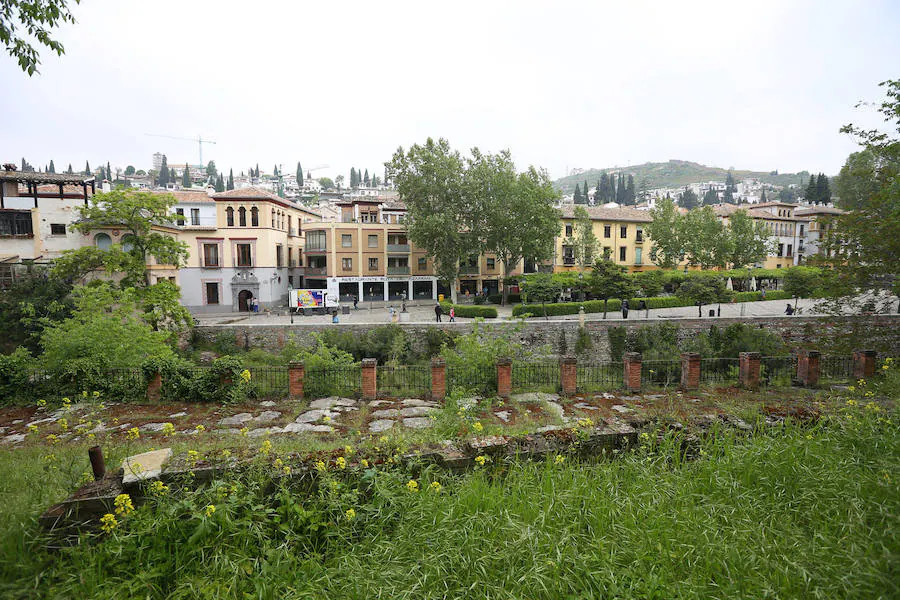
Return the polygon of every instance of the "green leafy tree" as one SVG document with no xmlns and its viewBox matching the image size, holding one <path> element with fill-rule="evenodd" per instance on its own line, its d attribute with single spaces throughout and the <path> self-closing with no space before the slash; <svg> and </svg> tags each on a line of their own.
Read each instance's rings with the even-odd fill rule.
<svg viewBox="0 0 900 600">
<path fill-rule="evenodd" d="M 453 301 L 456 302 L 456 283 L 459 271 L 459 263 L 482 246 L 481 239 L 473 230 L 473 211 L 465 192 L 465 163 L 457 151 L 452 150 L 446 139 L 433 140 L 429 137 L 424 145 L 415 145 L 404 151 L 402 147 L 397 150 L 387 165 L 390 177 L 408 209 L 407 229 L 410 240 L 434 260 L 436 276 L 449 284 Z"/>
<path fill-rule="evenodd" d="M 504 279 L 508 279 L 513 269 L 524 259 L 539 261 L 552 257 L 555 237 L 559 234 L 559 215 L 553 204 L 559 196 L 546 174 L 532 167 L 519 175 L 508 149 L 496 154 L 482 153 L 475 147 L 464 174 L 464 191 L 468 204 L 471 231 L 480 238 L 484 250 L 494 253 L 503 266 Z M 504 285 L 502 303 L 508 302 L 508 288 Z"/>
<path fill-rule="evenodd" d="M 681 284 L 676 292 L 678 297 L 691 302 L 698 306 L 698 316 L 702 317 L 702 306 L 718 302 L 725 302 L 730 298 L 730 294 L 726 287 L 725 281 L 719 277 L 691 277 Z"/>
<path fill-rule="evenodd" d="M 704 269 L 719 267 L 724 268 L 732 251 L 730 239 L 721 220 L 717 217 L 711 207 L 706 206 L 689 212 L 682 218 L 679 238 L 683 241 L 684 252 L 689 265 L 698 266 Z"/>
<path fill-rule="evenodd" d="M 719 200 L 717 190 L 711 189 L 704 194 L 702 202 L 703 205 L 712 205 L 717 204 Z"/>
<path fill-rule="evenodd" d="M 216 182 L 218 177 L 218 173 L 215 161 L 209 161 L 207 165 L 206 170 L 207 181 L 212 183 Z"/>
<path fill-rule="evenodd" d="M 797 266 L 785 270 L 783 278 L 783 288 L 795 298 L 795 309 L 797 306 L 800 298 L 810 298 L 821 289 L 822 281 L 822 270 L 817 268 L 811 267 Z"/>
<path fill-rule="evenodd" d="M 772 238 L 769 231 L 763 222 L 755 222 L 746 210 L 738 210 L 730 215 L 726 233 L 730 239 L 726 261 L 733 268 L 741 268 L 764 260 L 772 248 Z"/>
<path fill-rule="evenodd" d="M 817 179 L 815 175 L 811 175 L 805 191 L 804 198 L 807 203 L 814 204 L 819 204 L 818 194 Z"/>
<path fill-rule="evenodd" d="M 654 208 L 649 211 L 653 221 L 645 225 L 645 231 L 653 243 L 650 253 L 651 260 L 657 265 L 665 269 L 671 269 L 677 267 L 684 257 L 685 251 L 685 246 L 682 236 L 682 216 L 678 211 L 671 199 L 667 198 L 659 200 Z"/>
<path fill-rule="evenodd" d="M 337 175 L 335 178 L 335 183 L 336 187 L 338 190 L 342 189 L 343 184 L 345 180 L 344 176 L 341 174 L 342 175 Z"/>
<path fill-rule="evenodd" d="M 229 174 L 226 186 L 226 190 L 233 190 L 235 189 L 234 184 L 233 169 L 229 168 Z"/>
<path fill-rule="evenodd" d="M 188 188 L 192 187 L 192 183 L 189 165 L 185 163 L 185 167 L 183 172 L 182 181 L 182 185 L 184 188 Z"/>
<path fill-rule="evenodd" d="M 683 208 L 690 210 L 696 208 L 698 205 L 698 198 L 696 194 L 691 187 L 685 187 L 680 197 L 679 201 L 679 205 Z"/>
<path fill-rule="evenodd" d="M 546 310 L 545 304 L 554 302 L 558 299 L 561 292 L 561 284 L 548 273 L 537 273 L 522 279 L 520 283 L 523 299 L 530 303 L 540 303 L 542 308 L 542 314 L 549 320 Z"/>
<path fill-rule="evenodd" d="M 54 29 L 68 23 L 75 23 L 75 19 L 69 7 L 70 0 L 4 0 L 0 5 L 0 41 L 10 56 L 16 59 L 21 70 L 31 76 L 39 71 L 37 67 L 40 63 L 39 48 L 43 46 L 61 57 L 65 52 L 64 46 L 51 37 Z M 80 0 L 73 0 L 78 4 Z"/>
<path fill-rule="evenodd" d="M 597 259 L 593 266 L 592 272 L 588 280 L 588 286 L 591 292 L 595 297 L 604 300 L 604 309 L 603 318 L 606 319 L 608 300 L 618 298 L 625 300 L 633 296 L 637 288 L 633 279 L 628 276 L 626 268 L 607 259 Z"/>
<path fill-rule="evenodd" d="M 597 251 L 599 241 L 593 231 L 593 223 L 586 209 L 580 206 L 575 208 L 574 213 L 575 220 L 573 224 L 573 235 L 569 242 L 573 246 L 575 259 L 580 271 L 584 271 L 587 266 L 592 264 Z"/>
<path fill-rule="evenodd" d="M 169 169 L 167 164 L 167 160 L 165 155 L 163 155 L 160 168 L 158 182 L 159 187 L 166 187 L 170 180 L 169 173 Z"/>
<path fill-rule="evenodd" d="M 816 179 L 816 194 L 818 203 L 823 204 L 827 204 L 831 202 L 831 192 L 828 177 L 821 172 Z"/>
<path fill-rule="evenodd" d="M 333 180 L 327 177 L 322 177 L 317 180 L 324 190 L 332 190 L 335 186 Z"/>
<path fill-rule="evenodd" d="M 135 167 L 131 165 L 128 165 L 125 170 L 124 172 L 125 176 L 133 176 L 135 173 Z"/>
<path fill-rule="evenodd" d="M 3 317 L 0 321 L 0 352 L 12 352 L 17 346 L 23 346 L 33 353 L 39 352 L 40 348 L 39 342 L 41 334 L 47 322 L 58 322 L 70 316 L 73 304 L 69 296 L 72 290 L 72 285 L 63 279 L 51 276 L 45 266 L 30 266 L 25 273 L 19 274 L 13 284 L 3 290 L 0 294 L 0 313 Z"/>
<path fill-rule="evenodd" d="M 181 219 L 171 211 L 177 200 L 170 194 L 160 194 L 128 188 L 93 195 L 88 206 L 78 206 L 79 220 L 71 226 L 81 233 L 89 233 L 100 228 L 118 228 L 124 230 L 121 246 L 117 244 L 106 250 L 91 246 L 66 251 L 55 262 L 53 269 L 55 273 L 71 280 L 82 278 L 92 271 L 104 269 L 109 273 L 123 272 L 123 284 L 133 286 L 149 286 L 148 259 L 152 257 L 157 264 L 173 265 L 177 268 L 184 266 L 189 255 L 187 245 L 171 236 L 157 230 L 155 226 L 172 225 Z"/>
<path fill-rule="evenodd" d="M 834 264 L 833 277 L 829 278 L 828 291 L 836 306 L 847 306 L 860 291 L 885 292 L 889 290 L 900 295 L 900 185 L 900 107 L 900 80 L 887 80 L 880 85 L 886 89 L 887 98 L 876 107 L 889 129 L 889 133 L 878 129 L 866 130 L 849 123 L 840 130 L 852 135 L 862 147 L 862 152 L 850 156 L 842 171 L 854 176 L 846 182 L 840 177 L 839 188 L 849 192 L 846 201 L 841 194 L 842 206 L 853 210 L 832 218 L 822 246 L 826 254 L 825 259 Z M 883 294 L 879 296 L 886 306 L 889 298 Z"/>
</svg>

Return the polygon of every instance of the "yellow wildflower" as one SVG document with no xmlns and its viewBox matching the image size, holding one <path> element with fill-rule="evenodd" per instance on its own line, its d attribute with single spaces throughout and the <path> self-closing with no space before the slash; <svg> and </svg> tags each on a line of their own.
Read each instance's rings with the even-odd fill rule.
<svg viewBox="0 0 900 600">
<path fill-rule="evenodd" d="M 353 448 L 349 445 L 345 445 L 344 449 L 345 455 L 346 456 L 351 456 L 355 453 L 354 452 Z"/>
<path fill-rule="evenodd" d="M 126 435 L 126 439 L 130 441 L 140 439 L 140 433 L 137 427 L 133 427 L 128 430 Z"/>
<path fill-rule="evenodd" d="M 64 397 L 62 400 L 64 407 L 69 408 L 67 407 L 71 404 L 71 400 L 67 397 Z"/>
<path fill-rule="evenodd" d="M 355 518 L 356 514 L 355 510 L 352 508 L 345 510 L 345 515 L 348 520 L 352 520 Z"/>
<path fill-rule="evenodd" d="M 199 460 L 199 455 L 198 451 L 194 450 L 188 450 L 187 454 L 188 460 L 192 465 L 196 464 Z"/>
<path fill-rule="evenodd" d="M 169 437 L 175 433 L 175 428 L 172 423 L 166 422 L 168 423 L 164 423 L 161 431 L 165 437 Z"/>
<path fill-rule="evenodd" d="M 366 459 L 362 459 L 360 463 L 363 468 L 369 468 L 369 463 Z"/>
<path fill-rule="evenodd" d="M 267 439 L 263 443 L 259 451 L 262 455 L 267 457 L 272 451 L 272 445 L 271 441 Z"/>
<path fill-rule="evenodd" d="M 50 462 L 54 462 L 56 459 L 55 453 L 46 454 L 43 458 L 44 461 L 50 463 Z"/>
<path fill-rule="evenodd" d="M 109 534 L 118 526 L 118 522 L 114 515 L 110 513 L 106 513 L 101 519 L 101 529 L 104 533 Z"/>
<path fill-rule="evenodd" d="M 244 427 L 239 430 L 239 431 L 241 435 L 245 437 L 247 436 L 249 432 L 249 428 L 245 427 Z"/>
<path fill-rule="evenodd" d="M 82 397 L 87 398 L 88 396 L 88 394 L 86 390 L 83 390 L 82 393 Z"/>
<path fill-rule="evenodd" d="M 380 435 L 379 442 L 381 443 L 385 443 L 388 441 L 388 437 L 386 435 L 382 435 L 381 437 Z"/>
<path fill-rule="evenodd" d="M 59 442 L 59 438 L 55 435 L 53 434 L 49 434 L 46 438 L 47 442 L 52 445 L 54 445 L 58 443 Z"/>
<path fill-rule="evenodd" d="M 152 496 L 160 497 L 165 495 L 168 493 L 169 489 L 162 481 L 156 480 L 149 485 L 149 491 Z"/>
<path fill-rule="evenodd" d="M 198 432 L 196 433 L 201 433 L 205 431 L 205 426 L 201 424 L 200 424 L 196 426 L 195 429 Z"/>
<path fill-rule="evenodd" d="M 863 387 L 866 386 L 867 383 L 865 379 L 860 379 L 856 382 L 859 387 Z"/>
<path fill-rule="evenodd" d="M 326 415 L 322 417 L 322 421 L 325 423 L 327 423 L 331 422 L 331 417 L 327 415 Z"/>
<path fill-rule="evenodd" d="M 852 399 L 848 399 L 846 402 L 846 405 L 849 406 L 856 406 L 857 404 L 857 402 L 856 401 Z"/>
<path fill-rule="evenodd" d="M 407 488 L 409 492 L 414 493 L 419 491 L 419 486 L 417 481 L 415 480 L 410 480 L 406 485 Z"/>
<path fill-rule="evenodd" d="M 251 373 L 248 369 L 244 369 L 240 374 L 240 378 L 246 383 L 250 381 L 251 379 Z"/>
<path fill-rule="evenodd" d="M 336 464 L 338 468 L 342 470 L 346 468 L 346 460 L 345 458 L 341 456 L 336 459 Z"/>
<path fill-rule="evenodd" d="M 317 470 L 321 472 L 325 472 L 327 467 L 326 466 L 325 462 L 320 460 L 315 463 L 315 466 Z"/>
<path fill-rule="evenodd" d="M 554 463 L 558 465 L 564 463 L 565 459 L 565 457 L 561 455 L 557 454 L 554 459 Z"/>
<path fill-rule="evenodd" d="M 39 430 L 37 426 L 35 425 L 29 425 L 28 428 L 27 427 L 29 433 L 37 434 Z"/>
<path fill-rule="evenodd" d="M 94 440 L 96 436 L 95 435 L 94 433 L 88 433 L 87 435 L 87 439 L 90 440 Z"/>
<path fill-rule="evenodd" d="M 474 431 L 479 433 L 483 431 L 484 427 L 483 426 L 480 422 L 476 422 L 474 423 L 473 424 L 473 429 Z"/>
<path fill-rule="evenodd" d="M 276 468 L 280 468 L 283 466 L 283 462 L 282 459 L 279 458 L 274 461 L 273 466 Z"/>
<path fill-rule="evenodd" d="M 441 488 L 442 488 L 441 484 L 437 481 L 433 481 L 430 485 L 430 488 L 435 492 L 440 492 Z"/>
<path fill-rule="evenodd" d="M 287 466 L 284 466 L 282 469 L 283 473 L 286 475 L 290 474 L 291 472 L 291 467 Z"/>
<path fill-rule="evenodd" d="M 131 499 L 129 495 L 124 493 L 119 495 L 114 499 L 115 513 L 118 515 L 126 516 L 135 510 Z"/>
<path fill-rule="evenodd" d="M 40 409 L 40 407 L 45 407 L 46 405 L 46 401 L 42 399 L 40 399 L 37 401 L 37 405 Z"/>
<path fill-rule="evenodd" d="M 100 392 L 98 391 L 93 391 L 92 395 L 93 395 L 94 398 L 99 398 L 100 396 Z"/>
<path fill-rule="evenodd" d="M 63 432 L 67 431 L 68 427 L 68 422 L 66 418 L 61 418 L 58 420 L 58 424 Z"/>
<path fill-rule="evenodd" d="M 215 513 L 216 509 L 215 505 L 210 504 L 206 506 L 205 511 L 205 515 L 208 519 L 210 517 Z"/>
<path fill-rule="evenodd" d="M 578 426 L 586 428 L 591 427 L 594 425 L 593 421 L 589 418 L 583 418 L 578 420 L 577 425 L 578 423 Z"/>
<path fill-rule="evenodd" d="M 475 457 L 475 462 L 480 466 L 484 466 L 487 460 L 487 457 L 483 455 L 480 455 Z"/>
<path fill-rule="evenodd" d="M 227 449 L 223 449 L 221 452 L 221 456 L 224 458 L 227 458 L 231 456 L 231 451 Z"/>
</svg>

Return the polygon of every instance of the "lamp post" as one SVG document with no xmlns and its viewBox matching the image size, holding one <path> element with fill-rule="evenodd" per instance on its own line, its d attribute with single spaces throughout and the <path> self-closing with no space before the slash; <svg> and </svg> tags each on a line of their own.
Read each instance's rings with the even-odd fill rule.
<svg viewBox="0 0 900 600">
<path fill-rule="evenodd" d="M 584 276 L 583 272 L 579 272 L 578 276 L 579 284 L 579 288 L 580 302 L 584 302 L 583 282 Z"/>
</svg>

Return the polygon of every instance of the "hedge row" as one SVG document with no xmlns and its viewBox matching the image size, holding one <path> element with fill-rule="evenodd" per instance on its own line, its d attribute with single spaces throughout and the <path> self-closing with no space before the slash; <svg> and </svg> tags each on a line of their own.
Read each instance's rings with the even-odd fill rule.
<svg viewBox="0 0 900 600">
<path fill-rule="evenodd" d="M 453 308 L 457 317 L 474 318 L 485 318 L 490 319 L 498 317 L 497 309 L 493 306 L 475 305 L 454 305 L 448 302 L 440 303 L 445 315 L 449 315 L 450 308 Z"/>
<path fill-rule="evenodd" d="M 586 313 L 600 313 L 604 311 L 604 302 L 600 300 L 590 300 L 582 303 L 575 302 L 559 303 L 549 303 L 542 306 L 538 304 L 518 305 L 513 308 L 513 316 L 531 315 L 536 317 L 545 315 L 544 310 L 548 316 L 572 315 L 578 314 L 580 305 L 584 307 Z M 631 310 L 637 310 L 641 301 L 645 301 L 648 309 L 671 308 L 693 306 L 693 302 L 687 301 L 675 296 L 662 296 L 664 297 L 636 298 L 629 300 L 629 306 Z M 762 300 L 762 292 L 738 292 L 733 295 L 735 302 L 753 302 Z M 766 291 L 766 300 L 775 300 L 790 299 L 792 295 L 782 290 Z M 621 310 L 621 301 L 617 299 L 610 299 L 606 306 L 606 310 L 610 312 Z"/>
</svg>

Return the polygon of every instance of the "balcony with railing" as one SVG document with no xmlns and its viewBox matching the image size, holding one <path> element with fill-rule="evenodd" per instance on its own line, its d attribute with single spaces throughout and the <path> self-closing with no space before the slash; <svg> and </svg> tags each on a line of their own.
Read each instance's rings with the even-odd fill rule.
<svg viewBox="0 0 900 600">
<path fill-rule="evenodd" d="M 387 275 L 406 275 L 410 274 L 410 266 L 387 266 Z"/>
<path fill-rule="evenodd" d="M 576 260 L 575 257 L 571 256 L 566 256 L 564 257 L 563 258 L 563 264 L 566 266 L 572 266 L 576 264 Z"/>
<path fill-rule="evenodd" d="M 291 227 L 288 232 L 288 236 L 291 237 L 299 237 L 299 233 L 297 228 L 295 227 Z"/>
<path fill-rule="evenodd" d="M 312 275 L 319 275 L 323 276 L 327 275 L 327 267 L 324 266 L 320 267 L 310 267 L 305 267 L 305 275 L 309 276 Z"/>
<path fill-rule="evenodd" d="M 460 266 L 460 275 L 477 275 L 481 272 L 478 265 L 467 265 L 469 264 Z"/>
<path fill-rule="evenodd" d="M 410 244 L 395 244 L 387 243 L 387 253 L 410 253 Z"/>
<path fill-rule="evenodd" d="M 638 231 L 636 235 L 635 243 L 643 243 L 644 239 L 643 238 L 643 233 L 642 231 Z"/>
</svg>

